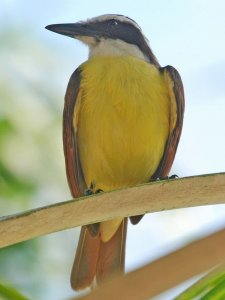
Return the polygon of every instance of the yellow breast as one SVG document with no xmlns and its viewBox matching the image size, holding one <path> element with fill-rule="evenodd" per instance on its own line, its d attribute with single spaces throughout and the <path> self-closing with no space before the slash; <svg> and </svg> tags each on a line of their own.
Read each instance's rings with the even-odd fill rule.
<svg viewBox="0 0 225 300">
<path fill-rule="evenodd" d="M 81 66 L 82 73 L 79 97 L 75 110 L 74 124 L 77 128 L 78 148 L 81 164 L 87 186 L 93 185 L 95 190 L 100 189 L 104 191 L 108 191 L 116 188 L 125 187 L 147 182 L 156 169 L 162 157 L 169 131 L 169 97 L 167 87 L 163 77 L 154 66 L 142 60 L 129 56 L 116 57 L 96 57 L 89 60 Z"/>
</svg>

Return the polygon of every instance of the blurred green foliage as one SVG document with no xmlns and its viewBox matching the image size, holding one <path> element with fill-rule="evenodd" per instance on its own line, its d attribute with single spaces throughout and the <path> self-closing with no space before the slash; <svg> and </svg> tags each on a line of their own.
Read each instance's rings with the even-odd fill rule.
<svg viewBox="0 0 225 300">
<path fill-rule="evenodd" d="M 0 283 L 0 300 L 28 300 L 28 298 L 27 298 L 22 295 L 17 291 L 14 288 L 10 287 L 7 286 Z"/>
<path fill-rule="evenodd" d="M 20 178 L 14 174 L 12 170 L 6 165 L 2 156 L 0 158 L 0 185 L 1 197 L 6 197 L 10 199 L 8 200 L 11 200 L 19 194 L 29 196 L 33 191 L 34 193 L 35 185 L 30 182 L 27 180 Z M 0 117 L 0 148 L 4 147 L 4 143 L 7 143 L 7 140 L 15 134 L 16 134 L 16 129 L 13 124 L 12 121 L 8 120 L 5 116 Z"/>
<path fill-rule="evenodd" d="M 58 65 L 50 53 L 46 56 L 47 50 L 39 40 L 34 41 L 32 36 L 27 31 L 24 39 L 23 29 L 18 28 L 1 28 L 0 36 L 1 40 L 0 56 L 1 70 L 0 95 L 1 102 L 0 115 L 0 181 L 1 201 L 7 202 L 7 213 L 13 212 L 9 203 L 16 199 L 17 202 L 16 209 L 20 207 L 20 203 L 25 202 L 21 207 L 23 209 L 28 206 L 26 202 L 36 193 L 41 186 L 46 186 L 46 182 L 50 180 L 59 182 L 63 169 L 63 159 L 61 145 L 61 115 L 62 101 L 57 90 L 58 84 L 46 79 L 46 69 L 50 70 L 53 64 Z M 6 208 L 3 202 L 3 208 L 1 204 L 1 211 Z M 48 87 L 54 84 L 54 90 Z M 57 175 L 52 178 L 52 174 Z"/>
<path fill-rule="evenodd" d="M 61 119 L 63 103 L 63 96 L 60 89 L 63 85 L 57 82 L 57 76 L 50 76 L 53 68 L 57 69 L 58 57 L 53 54 L 52 47 L 44 42 L 41 37 L 35 39 L 26 27 L 26 32 L 23 27 L 1 26 L 0 31 L 1 44 L 0 51 L 0 78 L 0 169 L 0 216 L 9 214 L 55 202 L 65 200 L 65 195 L 69 195 L 66 182 L 61 135 Z M 44 252 L 45 247 L 40 238 L 11 246 L 0 250 L 0 282 L 6 282 L 30 297 L 30 299 L 41 299 L 41 295 L 45 290 L 46 283 L 45 278 L 40 274 L 45 271 L 40 263 L 41 257 L 39 253 Z M 48 272 L 54 272 L 50 263 Z M 24 298 L 1 298 L 1 294 L 0 299 L 26 299 Z"/>
<path fill-rule="evenodd" d="M 176 300 L 189 300 L 193 299 L 198 300 L 224 300 L 225 298 L 225 266 L 224 266 L 219 269 L 211 272 L 196 283 L 186 290 L 181 294 L 174 299 Z"/>
</svg>

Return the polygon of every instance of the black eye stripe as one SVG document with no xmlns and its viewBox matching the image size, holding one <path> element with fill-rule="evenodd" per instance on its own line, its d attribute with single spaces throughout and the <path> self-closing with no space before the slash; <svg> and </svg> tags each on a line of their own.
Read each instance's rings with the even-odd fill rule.
<svg viewBox="0 0 225 300">
<path fill-rule="evenodd" d="M 107 20 L 94 22 L 89 24 L 92 28 L 92 29 L 95 33 L 95 37 L 98 42 L 101 38 L 118 39 L 130 44 L 137 46 L 148 59 L 152 63 L 159 65 L 147 42 L 140 29 L 130 22 L 123 21 L 113 18 L 109 20 Z"/>
<path fill-rule="evenodd" d="M 119 25 L 118 21 L 114 19 L 112 21 L 112 25 L 115 26 Z"/>
</svg>

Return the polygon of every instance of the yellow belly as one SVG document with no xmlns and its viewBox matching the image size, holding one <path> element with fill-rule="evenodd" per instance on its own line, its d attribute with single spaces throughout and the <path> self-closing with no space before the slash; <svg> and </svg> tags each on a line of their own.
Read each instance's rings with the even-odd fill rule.
<svg viewBox="0 0 225 300">
<path fill-rule="evenodd" d="M 162 157 L 169 130 L 169 97 L 167 88 L 162 75 L 155 67 L 142 60 L 131 57 L 96 57 L 89 60 L 82 65 L 82 74 L 80 94 L 80 105 L 78 110 L 75 109 L 75 121 L 77 125 L 78 147 L 81 164 L 87 186 L 93 185 L 94 190 L 100 189 L 104 191 L 125 187 L 147 182 L 155 171 Z"/>
</svg>

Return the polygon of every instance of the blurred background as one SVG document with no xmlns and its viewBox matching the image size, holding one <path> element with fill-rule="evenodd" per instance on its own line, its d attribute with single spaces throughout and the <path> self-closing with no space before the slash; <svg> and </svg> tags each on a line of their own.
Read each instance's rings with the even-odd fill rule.
<svg viewBox="0 0 225 300">
<path fill-rule="evenodd" d="M 183 133 L 171 174 L 177 174 L 181 177 L 200 174 L 225 171 L 225 38 L 225 21 L 224 16 L 225 4 L 224 0 L 158 1 L 141 0 L 137 1 L 91 1 L 83 0 L 47 1 L 1 0 L 0 23 L 0 216 L 11 214 L 25 210 L 71 199 L 66 180 L 62 143 L 62 114 L 65 90 L 70 76 L 76 67 L 86 59 L 88 53 L 86 47 L 77 41 L 47 31 L 44 27 L 49 24 L 74 22 L 107 13 L 123 14 L 132 18 L 141 26 L 162 66 L 169 64 L 177 68 L 183 80 L 186 98 L 186 109 Z M 71 290 L 69 282 L 70 273 L 80 228 L 76 228 L 22 243 L 0 250 L 0 281 L 10 284 L 26 295 L 30 299 L 58 300 L 67 299 L 76 294 Z M 129 225 L 127 247 L 126 269 L 129 271 L 173 250 L 194 239 L 205 235 L 225 225 L 225 205 L 195 208 L 148 214 L 137 227 Z M 170 299 L 183 289 L 182 285 L 157 299 Z"/>
</svg>

